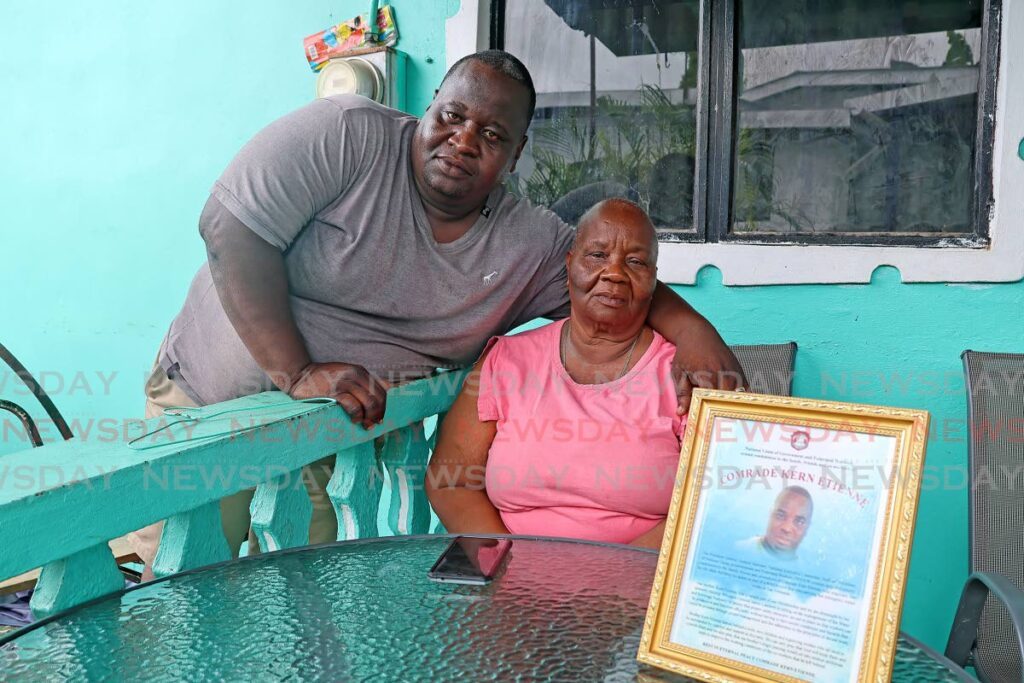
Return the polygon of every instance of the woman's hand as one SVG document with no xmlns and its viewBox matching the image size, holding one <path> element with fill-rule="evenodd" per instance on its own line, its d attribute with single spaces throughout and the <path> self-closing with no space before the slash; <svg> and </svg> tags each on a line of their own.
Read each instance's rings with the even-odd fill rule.
<svg viewBox="0 0 1024 683">
<path fill-rule="evenodd" d="M 354 422 L 368 429 L 381 422 L 385 412 L 388 384 L 368 371 L 363 366 L 337 362 L 331 363 L 310 363 L 298 373 L 288 390 L 289 395 L 296 399 L 323 397 L 334 398 Z"/>
<path fill-rule="evenodd" d="M 653 528 L 632 541 L 629 545 L 639 547 L 654 549 L 659 549 L 662 543 L 665 527 L 665 521 L 662 521 Z"/>
</svg>

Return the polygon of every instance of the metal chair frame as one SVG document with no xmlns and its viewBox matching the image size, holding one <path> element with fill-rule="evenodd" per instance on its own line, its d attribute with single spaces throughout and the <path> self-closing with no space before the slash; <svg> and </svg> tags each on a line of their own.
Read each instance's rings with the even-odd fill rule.
<svg viewBox="0 0 1024 683">
<path fill-rule="evenodd" d="M 983 610 L 990 597 L 1002 604 L 1007 611 L 1014 630 L 1022 661 L 1024 661 L 1024 592 L 1005 577 L 995 572 L 975 571 L 974 550 L 975 542 L 974 521 L 977 502 L 974 486 L 969 488 L 969 564 L 971 573 L 964 586 L 945 650 L 945 656 L 961 667 L 973 665 L 981 681 L 1008 680 L 1005 676 L 998 679 L 991 678 L 992 671 L 986 668 L 986 660 L 978 657 L 978 630 Z M 964 366 L 968 411 L 969 435 L 968 455 L 972 479 L 978 465 L 974 434 L 977 418 L 971 375 L 972 365 L 987 358 L 1004 356 L 1024 362 L 1024 354 L 989 354 L 966 350 L 961 355 Z M 1024 683 L 1024 666 L 1019 679 Z"/>
</svg>

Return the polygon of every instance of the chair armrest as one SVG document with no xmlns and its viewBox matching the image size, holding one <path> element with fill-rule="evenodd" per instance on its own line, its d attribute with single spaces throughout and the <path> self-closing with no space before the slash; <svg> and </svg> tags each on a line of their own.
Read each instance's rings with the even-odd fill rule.
<svg viewBox="0 0 1024 683">
<path fill-rule="evenodd" d="M 945 651 L 945 656 L 961 667 L 965 667 L 975 646 L 979 620 L 986 600 L 990 593 L 1000 600 L 1007 609 L 1017 637 L 1022 659 L 1024 659 L 1024 593 L 1002 575 L 990 572 L 975 572 L 966 581 L 957 610 Z"/>
</svg>

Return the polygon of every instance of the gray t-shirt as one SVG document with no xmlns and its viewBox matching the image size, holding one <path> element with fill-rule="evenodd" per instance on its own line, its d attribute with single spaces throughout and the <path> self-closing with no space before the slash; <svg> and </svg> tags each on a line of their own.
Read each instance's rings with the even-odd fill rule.
<svg viewBox="0 0 1024 683">
<path fill-rule="evenodd" d="M 412 177 L 409 155 L 417 119 L 356 96 L 338 96 L 318 100 L 270 124 L 244 146 L 212 188 L 212 195 L 247 227 L 284 252 L 294 318 L 314 362 L 339 361 L 358 364 L 390 380 L 423 376 L 440 367 L 461 367 L 473 363 L 489 338 L 537 317 L 561 318 L 569 313 L 564 261 L 574 231 L 552 213 L 496 188 L 475 225 L 456 242 L 436 243 Z M 194 277 L 182 310 L 173 321 L 160 350 L 159 362 L 176 383 L 199 404 L 213 403 L 273 388 L 234 330 L 218 298 L 207 264 Z"/>
</svg>

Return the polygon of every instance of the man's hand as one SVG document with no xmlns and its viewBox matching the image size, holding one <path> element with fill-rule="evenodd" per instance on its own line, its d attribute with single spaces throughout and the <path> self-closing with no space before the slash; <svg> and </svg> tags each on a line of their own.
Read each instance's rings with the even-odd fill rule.
<svg viewBox="0 0 1024 683">
<path fill-rule="evenodd" d="M 713 341 L 678 344 L 672 366 L 672 377 L 679 405 L 676 412 L 681 415 L 688 412 L 692 396 L 692 392 L 695 387 L 729 390 L 745 390 L 746 380 L 741 366 L 731 351 L 721 340 L 716 333 Z"/>
<path fill-rule="evenodd" d="M 310 363 L 297 374 L 288 391 L 289 395 L 296 399 L 323 397 L 334 398 L 355 423 L 361 424 L 366 430 L 383 421 L 386 404 L 386 395 L 388 384 L 371 373 L 361 366 L 337 362 L 333 363 Z"/>
<path fill-rule="evenodd" d="M 292 315 L 289 298 L 289 285 L 282 252 L 248 229 L 212 196 L 208 201 L 200 220 L 200 229 L 206 243 L 211 272 L 217 292 L 228 318 L 253 357 L 277 387 L 296 399 L 326 397 L 334 398 L 354 421 L 368 429 L 383 420 L 388 386 L 362 367 L 343 363 L 312 363 Z"/>
</svg>

